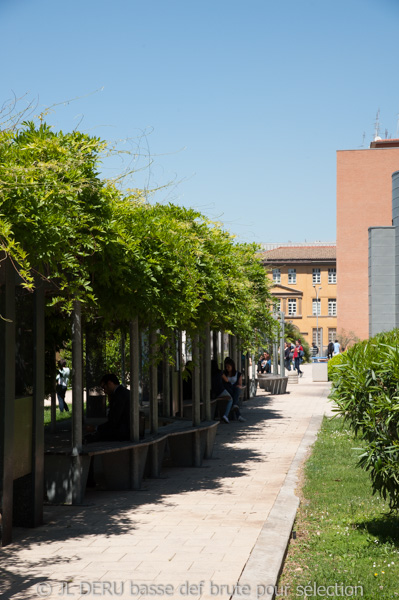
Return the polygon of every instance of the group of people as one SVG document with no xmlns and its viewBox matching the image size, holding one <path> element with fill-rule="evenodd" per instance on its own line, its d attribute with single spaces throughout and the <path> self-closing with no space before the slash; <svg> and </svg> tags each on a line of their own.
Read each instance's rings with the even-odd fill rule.
<svg viewBox="0 0 399 600">
<path fill-rule="evenodd" d="M 341 353 L 341 346 L 337 339 L 334 343 L 332 341 L 328 344 L 327 353 L 327 358 L 332 358 L 332 357 Z"/>
<path fill-rule="evenodd" d="M 289 371 L 291 371 L 292 361 L 294 361 L 294 370 L 297 370 L 298 376 L 303 377 L 303 372 L 300 368 L 301 363 L 303 362 L 304 354 L 304 350 L 300 340 L 299 339 L 295 341 L 295 344 L 285 342 L 284 353 L 284 358 L 285 368 Z"/>
<path fill-rule="evenodd" d="M 130 394 L 128 389 L 121 384 L 115 374 L 106 374 L 101 378 L 100 386 L 109 399 L 109 407 L 107 421 L 97 427 L 96 431 L 86 436 L 84 442 L 105 441 L 121 441 L 130 439 Z M 242 375 L 236 368 L 233 360 L 228 357 L 224 360 L 224 369 L 220 370 L 216 360 L 211 361 L 212 396 L 216 398 L 225 397 L 228 402 L 221 420 L 227 424 L 232 419 L 245 422 L 239 408 L 239 400 L 243 389 L 242 382 Z M 58 364 L 59 368 L 57 376 L 57 393 L 60 411 L 70 411 L 65 400 L 65 396 L 70 376 L 70 370 L 66 365 L 66 361 L 62 359 Z"/>
<path fill-rule="evenodd" d="M 296 340 L 295 344 L 287 343 L 286 341 L 284 348 L 284 362 L 285 368 L 289 371 L 291 371 L 292 361 L 294 361 L 294 369 L 298 371 L 298 375 L 302 377 L 303 373 L 300 368 L 300 364 L 303 362 L 304 350 L 301 344 L 300 340 Z M 271 355 L 266 351 L 264 351 L 258 360 L 257 369 L 257 374 L 264 374 L 271 373 Z"/>
</svg>

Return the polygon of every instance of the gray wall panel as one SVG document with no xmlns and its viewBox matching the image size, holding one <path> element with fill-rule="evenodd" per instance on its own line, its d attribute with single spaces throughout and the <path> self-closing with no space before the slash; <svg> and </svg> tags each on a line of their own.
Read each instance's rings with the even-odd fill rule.
<svg viewBox="0 0 399 600">
<path fill-rule="evenodd" d="M 369 229 L 369 335 L 373 336 L 380 332 L 389 330 L 394 328 L 396 323 L 396 316 L 395 299 L 396 295 L 395 284 L 396 279 L 395 254 L 395 227 L 375 227 Z"/>
</svg>

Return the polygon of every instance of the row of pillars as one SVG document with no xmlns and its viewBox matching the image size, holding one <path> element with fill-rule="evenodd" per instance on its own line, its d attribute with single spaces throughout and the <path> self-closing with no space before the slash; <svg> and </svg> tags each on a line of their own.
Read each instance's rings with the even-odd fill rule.
<svg viewBox="0 0 399 600">
<path fill-rule="evenodd" d="M 211 420 L 211 405 L 210 401 L 211 381 L 211 355 L 218 362 L 221 369 L 226 353 L 226 334 L 210 330 L 210 326 L 206 325 L 200 334 L 194 335 L 191 340 L 192 364 L 192 424 L 197 427 L 201 422 L 201 403 L 203 407 L 203 417 L 205 421 Z M 72 452 L 78 454 L 82 447 L 83 397 L 84 385 L 82 352 L 82 321 L 80 302 L 75 302 L 72 321 Z M 139 429 L 140 391 L 140 333 L 138 319 L 130 321 L 129 328 L 130 347 L 129 351 L 130 391 L 130 422 L 131 441 L 138 442 L 140 438 Z M 171 383 L 171 367 L 168 359 L 171 343 L 176 343 L 180 363 L 182 358 L 182 336 L 180 332 L 175 340 L 166 342 L 163 350 L 162 389 L 162 417 L 171 417 L 171 389 L 179 398 L 179 414 L 183 416 L 182 372 L 180 364 L 178 382 L 173 378 Z M 150 434 L 157 434 L 159 425 L 158 396 L 158 366 L 154 359 L 150 363 L 150 387 L 149 396 Z M 237 339 L 233 336 L 228 336 L 227 354 L 231 356 L 237 365 L 241 365 L 241 356 Z M 156 331 L 150 331 L 149 338 L 150 355 L 154 356 L 157 352 L 158 337 Z"/>
</svg>

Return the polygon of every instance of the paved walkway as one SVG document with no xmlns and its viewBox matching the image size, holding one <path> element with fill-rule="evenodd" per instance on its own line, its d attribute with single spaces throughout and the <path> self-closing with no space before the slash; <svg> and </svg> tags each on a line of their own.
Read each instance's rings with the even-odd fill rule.
<svg viewBox="0 0 399 600">
<path fill-rule="evenodd" d="M 2 599 L 35 599 L 41 597 L 78 600 L 96 598 L 188 598 L 192 600 L 239 598 L 270 598 L 291 529 L 298 501 L 294 493 L 298 470 L 309 446 L 313 442 L 323 415 L 331 410 L 327 397 L 329 384 L 311 382 L 311 365 L 304 365 L 305 374 L 298 384 L 289 386 L 289 394 L 280 396 L 260 395 L 246 403 L 243 412 L 246 422 L 219 426 L 213 457 L 200 468 L 171 468 L 163 470 L 161 479 L 145 480 L 142 491 L 122 492 L 89 491 L 86 495 L 86 505 L 77 507 L 45 506 L 45 525 L 33 530 L 15 529 L 13 544 L 0 550 L 0 591 Z"/>
</svg>

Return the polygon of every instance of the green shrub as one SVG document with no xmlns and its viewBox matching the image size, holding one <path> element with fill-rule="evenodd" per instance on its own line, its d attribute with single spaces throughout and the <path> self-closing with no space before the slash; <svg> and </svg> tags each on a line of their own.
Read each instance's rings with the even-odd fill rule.
<svg viewBox="0 0 399 600">
<path fill-rule="evenodd" d="M 340 375 L 339 374 L 339 370 L 335 368 L 342 363 L 343 358 L 343 354 L 338 354 L 329 359 L 328 362 L 328 379 L 332 382 L 334 378 L 334 374 Z"/>
<path fill-rule="evenodd" d="M 337 405 L 337 412 L 345 417 L 356 434 L 366 442 L 365 448 L 359 459 L 359 466 L 369 472 L 372 483 L 373 493 L 379 492 L 384 499 L 388 499 L 391 510 L 399 510 L 399 329 L 388 333 L 380 334 L 370 340 L 357 343 L 341 356 L 340 364 L 333 365 L 333 386 L 331 397 Z"/>
</svg>

